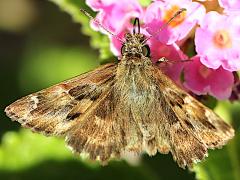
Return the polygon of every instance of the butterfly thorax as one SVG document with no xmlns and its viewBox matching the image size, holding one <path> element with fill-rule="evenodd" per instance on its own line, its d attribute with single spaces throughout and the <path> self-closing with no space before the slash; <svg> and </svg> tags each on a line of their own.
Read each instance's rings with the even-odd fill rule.
<svg viewBox="0 0 240 180">
<path fill-rule="evenodd" d="M 118 65 L 115 79 L 115 83 L 113 89 L 115 102 L 117 102 L 115 105 L 115 109 L 122 109 L 117 113 L 117 117 L 127 117 L 127 121 L 137 125 L 140 129 L 142 133 L 141 137 L 147 142 L 152 139 L 154 139 L 156 133 L 155 126 L 157 127 L 155 123 L 155 120 L 161 121 L 161 118 L 156 118 L 156 113 L 161 111 L 159 108 L 161 103 L 162 95 L 160 92 L 155 79 L 153 75 L 154 71 L 154 66 L 148 57 L 141 58 L 133 57 L 123 57 L 122 61 Z M 150 152 L 149 150 L 150 154 L 155 154 L 155 150 Z M 131 130 L 131 133 L 138 133 Z"/>
<path fill-rule="evenodd" d="M 154 96 L 154 92 L 156 92 L 156 85 L 153 80 L 151 75 L 153 66 L 150 59 L 146 57 L 142 58 L 132 57 L 124 57 L 123 56 L 122 61 L 119 62 L 117 69 L 115 85 L 114 86 L 117 91 L 115 92 L 120 94 L 120 99 L 125 99 L 125 105 L 130 104 L 138 106 L 138 105 L 142 106 L 144 104 L 150 104 L 151 98 L 152 100 Z"/>
<path fill-rule="evenodd" d="M 116 77 L 116 81 L 114 86 L 116 90 L 115 92 L 121 94 L 119 98 L 127 100 L 122 103 L 125 107 L 132 103 L 131 107 L 135 106 L 141 106 L 144 104 L 150 104 L 145 102 L 150 100 L 155 88 L 155 84 L 152 81 L 151 77 L 148 77 L 152 72 L 153 65 L 150 58 L 150 50 L 148 45 L 144 44 L 145 36 L 140 33 L 128 33 L 124 36 L 126 40 L 121 49 L 122 56 L 118 65 L 117 70 Z"/>
</svg>

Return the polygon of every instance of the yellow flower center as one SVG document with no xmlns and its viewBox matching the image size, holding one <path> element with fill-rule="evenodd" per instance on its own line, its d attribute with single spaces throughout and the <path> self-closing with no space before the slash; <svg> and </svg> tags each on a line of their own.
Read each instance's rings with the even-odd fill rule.
<svg viewBox="0 0 240 180">
<path fill-rule="evenodd" d="M 225 30 L 220 30 L 216 32 L 213 37 L 213 41 L 215 46 L 222 49 L 223 48 L 231 48 L 232 46 L 232 41 L 229 33 Z"/>
<path fill-rule="evenodd" d="M 173 5 L 172 7 L 165 12 L 165 17 L 164 15 L 163 21 L 166 22 L 170 20 L 174 15 L 176 12 L 180 10 L 180 7 L 176 5 Z M 185 20 L 186 16 L 186 11 L 183 11 L 182 13 L 175 17 L 169 25 L 171 27 L 175 27 L 179 25 Z"/>
<path fill-rule="evenodd" d="M 211 73 L 210 68 L 209 70 L 206 66 L 202 65 L 201 65 L 199 69 L 199 72 L 202 77 L 206 79 L 207 77 L 208 79 L 208 77 Z"/>
</svg>

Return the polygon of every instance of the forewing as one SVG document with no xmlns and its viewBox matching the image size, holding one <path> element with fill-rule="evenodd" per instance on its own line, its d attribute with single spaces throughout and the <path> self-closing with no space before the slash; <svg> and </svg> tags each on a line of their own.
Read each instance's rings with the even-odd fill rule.
<svg viewBox="0 0 240 180">
<path fill-rule="evenodd" d="M 67 134 L 66 139 L 67 143 L 75 153 L 85 153 L 89 154 L 90 158 L 95 159 L 99 158 L 101 161 L 105 161 L 110 158 L 110 155 L 114 153 L 116 154 L 115 150 L 118 149 L 115 139 L 117 138 L 113 134 L 112 130 L 116 125 L 115 121 L 112 118 L 113 111 L 112 108 L 112 97 L 110 91 L 105 91 L 102 98 L 97 101 L 91 108 L 91 111 L 85 113 L 83 117 L 76 120 L 78 123 L 73 126 Z M 119 133 L 117 129 L 116 134 Z"/>
<path fill-rule="evenodd" d="M 20 99 L 8 106 L 5 110 L 6 113 L 12 120 L 17 121 L 25 127 L 30 128 L 34 131 L 41 132 L 47 135 L 65 135 L 68 130 L 76 123 L 75 119 L 79 118 L 85 114 L 94 104 L 98 99 L 102 98 L 103 94 L 108 91 L 113 83 L 115 75 L 116 65 L 114 64 L 106 64 L 90 72 L 81 75 L 48 88 L 35 93 L 29 95 Z"/>
<path fill-rule="evenodd" d="M 84 153 L 88 155 L 90 159 L 95 160 L 99 160 L 103 164 L 107 163 L 109 159 L 115 157 L 119 158 L 123 153 L 128 152 L 132 152 L 138 154 L 142 153 L 142 135 L 140 131 L 136 122 L 134 122 L 132 114 L 130 108 L 122 106 L 124 104 L 122 99 L 118 96 L 122 93 L 117 89 L 113 87 L 110 91 L 104 92 L 103 97 L 96 102 L 91 108 L 91 110 L 85 113 L 81 118 L 77 119 L 78 123 L 75 124 L 68 132 L 66 138 L 67 143 L 75 153 Z"/>
<path fill-rule="evenodd" d="M 169 134 L 169 142 L 172 148 L 171 151 L 174 157 L 177 161 L 180 166 L 183 167 L 186 165 L 191 166 L 193 162 L 199 161 L 204 158 L 207 154 L 207 148 L 218 148 L 226 144 L 234 135 L 234 129 L 229 125 L 225 122 L 216 114 L 210 109 L 199 102 L 186 92 L 173 83 L 172 80 L 165 75 L 155 66 L 154 74 L 158 84 L 159 88 L 162 92 L 164 98 L 166 102 L 166 107 L 163 107 L 164 112 L 169 115 L 167 122 L 168 122 Z"/>
</svg>

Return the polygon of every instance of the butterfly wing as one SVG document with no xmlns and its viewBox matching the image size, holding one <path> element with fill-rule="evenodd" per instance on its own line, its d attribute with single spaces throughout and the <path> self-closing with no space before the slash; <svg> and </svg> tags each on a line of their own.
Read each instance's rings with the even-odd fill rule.
<svg viewBox="0 0 240 180">
<path fill-rule="evenodd" d="M 120 158 L 120 156 L 126 152 L 133 152 L 136 154 L 140 154 L 142 151 L 141 147 L 142 145 L 142 135 L 139 129 L 137 124 L 134 120 L 131 110 L 124 102 L 124 99 L 118 97 L 124 92 L 120 91 L 115 85 L 108 91 L 105 91 L 101 98 L 92 106 L 91 105 L 91 110 L 86 112 L 83 116 L 77 119 L 78 123 L 75 124 L 68 132 L 66 138 L 67 143 L 72 149 L 76 153 L 84 153 L 89 155 L 90 159 L 95 160 L 100 160 L 101 164 L 105 164 L 113 157 Z"/>
<path fill-rule="evenodd" d="M 199 102 L 186 92 L 180 88 L 169 78 L 165 75 L 156 67 L 154 67 L 154 75 L 160 90 L 162 91 L 163 96 L 165 103 L 166 108 L 161 108 L 166 112 L 162 112 L 169 115 L 165 122 L 168 122 L 164 125 L 168 128 L 169 136 L 168 142 L 170 145 L 171 151 L 175 159 L 181 167 L 187 166 L 191 166 L 195 162 L 199 161 L 204 158 L 207 154 L 207 149 L 210 148 L 211 149 L 218 148 L 226 144 L 234 135 L 234 129 L 229 125 L 225 122 L 216 114 L 210 109 Z"/>
<path fill-rule="evenodd" d="M 87 153 L 91 159 L 98 160 L 102 163 L 106 163 L 111 157 L 118 157 L 125 151 L 141 152 L 139 148 L 141 140 L 133 137 L 135 136 L 141 138 L 140 132 L 137 128 L 129 109 L 124 109 L 120 99 L 115 96 L 122 91 L 115 92 L 114 86 L 116 71 L 116 64 L 107 64 L 93 71 L 63 82 L 41 91 L 29 95 L 20 99 L 8 106 L 5 110 L 7 114 L 12 120 L 20 122 L 25 127 L 30 128 L 34 131 L 43 133 L 47 135 L 65 136 L 67 143 L 75 153 Z M 129 124 L 129 121 L 134 122 Z"/>
<path fill-rule="evenodd" d="M 113 117 L 115 112 L 114 108 L 113 95 L 111 90 L 109 91 L 105 91 L 101 99 L 97 100 L 97 102 L 92 106 L 90 111 L 86 112 L 82 117 L 77 119 L 78 123 L 71 128 L 67 134 L 66 139 L 67 143 L 75 153 L 83 153 L 88 154 L 90 159 L 94 160 L 98 159 L 102 163 L 107 162 L 112 156 L 116 156 L 115 157 L 120 155 L 120 150 L 123 146 L 120 123 Z"/>
<path fill-rule="evenodd" d="M 81 75 L 66 81 L 60 83 L 51 87 L 29 95 L 20 99 L 8 106 L 5 110 L 6 113 L 12 120 L 17 121 L 25 127 L 30 128 L 34 131 L 41 132 L 47 135 L 65 135 L 68 130 L 76 123 L 75 119 L 80 117 L 87 112 L 89 108 L 93 106 L 98 99 L 102 98 L 105 92 L 109 90 L 114 80 L 115 75 L 116 65 L 114 64 L 106 64 L 90 72 Z"/>
</svg>

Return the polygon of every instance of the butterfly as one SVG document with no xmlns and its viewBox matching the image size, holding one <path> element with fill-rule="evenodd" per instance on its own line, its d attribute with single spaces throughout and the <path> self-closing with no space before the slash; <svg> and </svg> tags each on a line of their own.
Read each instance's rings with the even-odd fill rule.
<svg viewBox="0 0 240 180">
<path fill-rule="evenodd" d="M 140 33 L 140 26 L 139 19 L 136 18 L 133 25 L 133 33 L 126 33 L 124 42 L 121 49 L 122 55 L 118 63 L 109 63 L 101 66 L 94 70 L 65 81 L 48 88 L 21 98 L 10 105 L 5 110 L 6 114 L 14 121 L 18 122 L 24 127 L 29 128 L 33 131 L 42 133 L 48 136 L 57 136 L 64 137 L 67 144 L 76 153 L 84 153 L 88 155 L 90 159 L 97 160 L 102 163 L 106 163 L 112 158 L 120 158 L 126 152 L 131 152 L 138 154 L 145 152 L 150 155 L 154 155 L 158 152 L 165 154 L 170 153 L 181 168 L 192 167 L 193 163 L 200 161 L 206 157 L 208 149 L 220 148 L 228 142 L 234 135 L 234 129 L 226 123 L 216 114 L 212 110 L 205 106 L 179 87 L 168 77 L 160 70 L 158 66 L 152 63 L 150 56 L 150 49 L 147 43 L 147 39 L 144 35 Z"/>
</svg>

